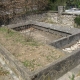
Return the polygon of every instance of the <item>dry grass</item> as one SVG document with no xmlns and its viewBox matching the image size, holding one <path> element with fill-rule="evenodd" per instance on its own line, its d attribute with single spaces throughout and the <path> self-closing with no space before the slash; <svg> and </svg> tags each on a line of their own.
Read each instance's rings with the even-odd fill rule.
<svg viewBox="0 0 80 80">
<path fill-rule="evenodd" d="M 9 30 L 9 34 L 7 31 L 8 31 L 7 28 L 0 28 L 0 43 L 9 51 L 20 61 L 25 65 L 23 66 L 27 66 L 25 67 L 29 68 L 30 71 L 32 71 L 45 66 L 46 65 L 47 65 L 56 60 L 59 58 L 64 56 L 64 53 L 59 50 L 55 49 L 55 48 L 50 46 L 46 44 L 42 44 L 34 40 L 31 40 L 27 42 L 25 39 L 25 37 L 20 33 L 13 30 Z"/>
<path fill-rule="evenodd" d="M 9 72 L 5 70 L 0 66 L 0 76 L 6 75 L 10 73 Z"/>
</svg>

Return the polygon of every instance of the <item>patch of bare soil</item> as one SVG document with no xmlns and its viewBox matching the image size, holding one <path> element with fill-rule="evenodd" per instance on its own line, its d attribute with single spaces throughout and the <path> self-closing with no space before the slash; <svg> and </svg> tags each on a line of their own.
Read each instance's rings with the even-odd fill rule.
<svg viewBox="0 0 80 80">
<path fill-rule="evenodd" d="M 51 41 L 56 40 L 62 37 L 61 34 L 58 33 L 58 34 L 46 32 L 44 31 L 33 28 L 28 28 L 30 29 L 27 29 L 20 32 L 23 33 L 29 36 L 29 35 L 33 37 L 33 38 L 39 42 L 46 43 L 48 43 L 46 44 L 53 42 Z"/>
<path fill-rule="evenodd" d="M 56 48 L 50 46 L 46 44 L 40 43 L 34 40 L 29 40 L 31 41 L 26 40 L 26 37 L 22 35 L 22 34 L 12 30 L 10 30 L 9 34 L 6 30 L 5 32 L 5 29 L 1 29 L 0 32 L 0 42 L 9 52 L 10 50 L 10 54 L 11 52 L 18 60 L 24 64 L 24 66 L 25 66 L 31 71 L 33 71 L 40 68 L 45 66 L 46 65 L 47 65 L 56 60 L 59 58 L 64 56 L 64 53 L 57 49 L 54 49 Z"/>
</svg>

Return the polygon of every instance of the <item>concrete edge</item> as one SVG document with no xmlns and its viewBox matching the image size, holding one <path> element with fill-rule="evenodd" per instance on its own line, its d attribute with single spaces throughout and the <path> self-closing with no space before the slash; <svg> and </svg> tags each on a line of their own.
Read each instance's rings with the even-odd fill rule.
<svg viewBox="0 0 80 80">
<path fill-rule="evenodd" d="M 26 26 L 32 24 L 33 25 L 40 26 L 46 28 L 52 29 L 58 31 L 71 34 L 75 34 L 80 32 L 80 29 L 67 27 L 68 28 L 64 27 L 56 26 L 55 25 L 43 22 L 33 21 L 26 21 L 28 22 L 14 24 L 8 25 L 6 26 L 9 28 L 15 28 L 21 26 Z"/>
<path fill-rule="evenodd" d="M 57 48 L 61 48 L 68 44 L 72 43 L 72 42 L 80 40 L 80 33 L 77 33 L 77 34 L 66 36 L 68 37 L 64 37 L 60 39 L 54 41 L 49 45 L 55 46 Z"/>
<path fill-rule="evenodd" d="M 48 73 L 49 75 L 47 76 L 52 76 L 50 75 L 54 76 L 49 79 L 52 80 L 54 79 L 55 80 L 60 77 L 67 72 L 78 65 L 80 62 L 80 49 L 76 50 L 78 51 L 73 51 L 75 52 L 71 54 L 63 57 L 59 59 L 54 62 L 51 63 L 43 68 L 38 70 L 32 73 L 34 74 L 32 75 L 34 78 L 34 80 L 36 80 L 41 79 L 39 78 L 43 75 L 45 75 L 45 78 Z"/>
<path fill-rule="evenodd" d="M 2 59 L 11 70 L 16 74 L 19 79 L 20 80 L 30 80 L 30 74 L 31 74 L 28 69 L 23 66 L 21 62 L 20 62 L 8 51 L 0 44 L 0 55 L 2 56 L 0 56 Z"/>
</svg>

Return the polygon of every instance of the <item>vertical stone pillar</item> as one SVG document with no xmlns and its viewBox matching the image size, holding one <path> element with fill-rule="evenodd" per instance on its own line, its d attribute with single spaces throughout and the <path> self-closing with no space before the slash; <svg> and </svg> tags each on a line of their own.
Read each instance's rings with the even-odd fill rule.
<svg viewBox="0 0 80 80">
<path fill-rule="evenodd" d="M 58 14 L 62 14 L 63 10 L 63 6 L 58 6 Z"/>
<path fill-rule="evenodd" d="M 61 24 L 62 22 L 62 20 L 61 16 L 63 12 L 63 6 L 58 6 L 58 23 Z"/>
</svg>

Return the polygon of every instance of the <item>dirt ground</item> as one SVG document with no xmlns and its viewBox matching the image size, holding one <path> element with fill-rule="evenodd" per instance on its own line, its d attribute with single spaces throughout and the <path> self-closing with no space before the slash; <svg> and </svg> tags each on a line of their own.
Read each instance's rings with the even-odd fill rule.
<svg viewBox="0 0 80 80">
<path fill-rule="evenodd" d="M 34 28 L 30 28 L 22 31 L 20 32 L 23 33 L 29 36 L 31 36 L 36 40 L 39 42 L 45 43 L 48 44 L 55 40 L 56 40 L 62 37 L 60 34 L 56 34 L 52 33 L 54 34 L 40 30 Z"/>
<path fill-rule="evenodd" d="M 43 34 L 43 32 L 41 36 L 40 32 L 39 35 L 37 34 L 38 32 L 36 32 L 32 35 L 35 35 L 36 39 L 32 40 L 34 38 L 28 39 L 31 41 L 27 41 L 26 43 L 25 38 L 25 33 L 24 36 L 22 37 L 23 34 L 22 34 L 18 32 L 16 34 L 16 31 L 11 30 L 9 34 L 6 30 L 5 32 L 5 29 L 1 29 L 0 32 L 0 44 L 1 44 L 16 57 L 19 61 L 23 63 L 25 67 L 26 66 L 30 71 L 33 71 L 40 68 L 46 66 L 44 65 L 48 65 L 52 62 L 58 59 L 59 58 L 64 56 L 64 53 L 61 51 L 57 49 L 56 49 L 53 47 L 44 43 L 42 43 L 43 39 L 44 39 L 43 36 L 42 36 Z M 47 40 L 49 40 L 49 37 L 51 36 L 47 37 Z M 39 41 L 35 41 L 38 39 L 40 39 Z M 28 38 L 31 36 L 27 35 L 26 36 L 28 36 Z"/>
</svg>

